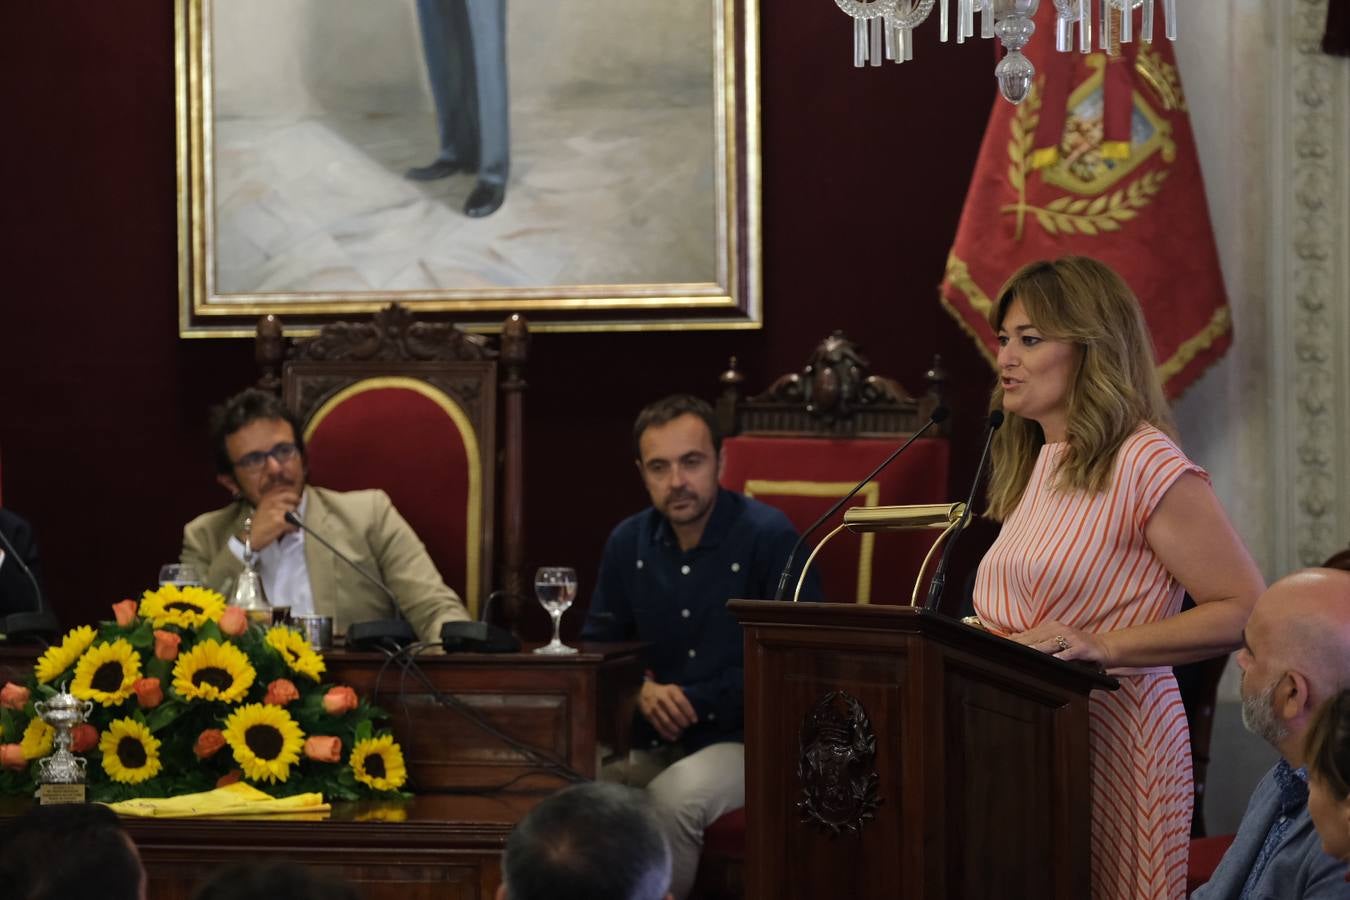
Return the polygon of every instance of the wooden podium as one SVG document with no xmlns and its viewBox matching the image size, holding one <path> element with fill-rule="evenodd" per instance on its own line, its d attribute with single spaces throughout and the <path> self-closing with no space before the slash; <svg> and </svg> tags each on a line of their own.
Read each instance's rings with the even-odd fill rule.
<svg viewBox="0 0 1350 900">
<path fill-rule="evenodd" d="M 729 605 L 744 627 L 747 800 L 746 900 L 825 898 L 931 900 L 1026 897 L 1080 900 L 1089 896 L 1090 793 L 1088 743 L 1088 693 L 1117 687 L 1115 680 L 937 615 L 908 607 L 735 601 Z"/>
</svg>

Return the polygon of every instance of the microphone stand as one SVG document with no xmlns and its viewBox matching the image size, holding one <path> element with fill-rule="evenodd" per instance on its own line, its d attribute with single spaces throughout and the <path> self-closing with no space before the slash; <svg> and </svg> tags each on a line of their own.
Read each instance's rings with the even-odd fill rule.
<svg viewBox="0 0 1350 900">
<path fill-rule="evenodd" d="M 953 548 L 972 517 L 973 504 L 989 454 L 994 434 L 1004 421 L 1004 412 L 996 410 L 989 415 L 986 438 L 963 514 L 945 546 L 929 585 L 929 589 L 923 608 L 927 610 L 934 610 L 945 588 L 946 571 L 949 564 Z"/>
<path fill-rule="evenodd" d="M 783 600 L 790 580 L 792 567 L 796 555 L 807 537 L 817 530 L 843 506 L 850 499 L 885 468 L 917 439 L 932 426 L 945 420 L 949 414 L 946 407 L 938 406 L 932 412 L 928 421 L 885 459 L 869 474 L 834 504 L 818 519 L 803 532 L 793 546 L 783 569 L 773 600 Z"/>
</svg>

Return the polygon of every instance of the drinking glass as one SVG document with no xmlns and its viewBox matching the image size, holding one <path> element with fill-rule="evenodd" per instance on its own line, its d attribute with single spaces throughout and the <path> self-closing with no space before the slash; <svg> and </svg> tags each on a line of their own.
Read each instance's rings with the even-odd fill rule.
<svg viewBox="0 0 1350 900">
<path fill-rule="evenodd" d="M 173 584 L 179 587 L 188 586 L 201 586 L 203 583 L 200 575 L 192 565 L 178 563 L 170 563 L 162 566 L 159 571 L 159 585 Z"/>
<path fill-rule="evenodd" d="M 553 638 L 548 644 L 535 649 L 534 653 L 553 655 L 568 655 L 578 653 L 577 649 L 563 644 L 559 636 L 561 615 L 572 605 L 577 589 L 577 577 L 573 568 L 548 566 L 539 568 L 535 576 L 535 589 L 538 600 L 551 617 L 553 625 Z"/>
</svg>

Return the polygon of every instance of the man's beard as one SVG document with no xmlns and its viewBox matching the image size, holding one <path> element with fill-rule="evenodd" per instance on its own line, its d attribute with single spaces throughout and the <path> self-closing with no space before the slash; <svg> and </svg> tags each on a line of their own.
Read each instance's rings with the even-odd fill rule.
<svg viewBox="0 0 1350 900">
<path fill-rule="evenodd" d="M 1290 729 L 1283 723 L 1276 719 L 1273 708 L 1274 693 L 1281 679 L 1277 679 L 1253 697 L 1242 692 L 1242 719 L 1244 726 L 1251 732 L 1276 747 L 1289 735 Z"/>
</svg>

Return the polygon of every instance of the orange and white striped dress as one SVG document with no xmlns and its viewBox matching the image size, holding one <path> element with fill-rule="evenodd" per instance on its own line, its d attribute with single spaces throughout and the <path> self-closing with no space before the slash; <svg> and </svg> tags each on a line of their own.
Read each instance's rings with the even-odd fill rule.
<svg viewBox="0 0 1350 900">
<path fill-rule="evenodd" d="M 1101 494 L 1054 489 L 1055 470 L 1067 444 L 1044 445 L 1022 497 L 979 567 L 974 594 L 975 609 L 986 626 L 1001 633 L 1019 633 L 1051 619 L 1088 632 L 1108 632 L 1162 619 L 1179 612 L 1183 590 L 1148 546 L 1143 533 L 1148 519 L 1169 488 L 1186 472 L 1209 478 L 1158 429 L 1143 424 L 1125 442 L 1118 453 L 1109 487 Z M 1093 900 L 1149 900 L 1185 897 L 1187 856 L 1193 792 L 1188 729 L 1178 688 L 1170 667 L 1110 670 L 1121 682 L 1116 692 L 1096 691 L 1089 697 L 1092 794 L 1091 877 Z"/>
</svg>

